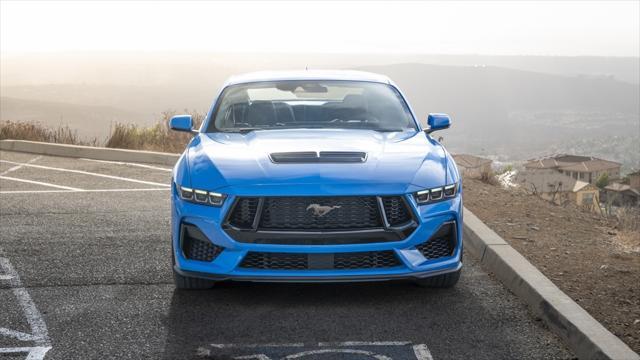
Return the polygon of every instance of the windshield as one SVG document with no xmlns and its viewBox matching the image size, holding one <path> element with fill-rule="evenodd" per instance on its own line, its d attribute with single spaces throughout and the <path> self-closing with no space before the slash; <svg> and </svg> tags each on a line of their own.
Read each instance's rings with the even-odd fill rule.
<svg viewBox="0 0 640 360">
<path fill-rule="evenodd" d="M 234 132 L 268 129 L 301 128 L 315 128 L 366 129 L 380 131 L 394 131 L 417 130 L 414 120 L 405 102 L 396 89 L 389 85 L 380 83 L 353 81 L 306 81 L 282 81 L 249 83 L 230 86 L 223 91 L 214 115 L 214 120 L 208 127 L 207 132 L 223 131 Z"/>
</svg>

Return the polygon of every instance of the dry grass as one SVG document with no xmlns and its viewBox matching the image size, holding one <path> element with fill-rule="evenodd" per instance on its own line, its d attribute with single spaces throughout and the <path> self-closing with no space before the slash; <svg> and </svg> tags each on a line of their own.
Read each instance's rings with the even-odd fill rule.
<svg viewBox="0 0 640 360">
<path fill-rule="evenodd" d="M 482 171 L 480 175 L 480 176 L 479 180 L 487 184 L 495 186 L 499 184 L 500 183 L 496 175 L 491 171 Z"/>
<path fill-rule="evenodd" d="M 19 122 L 5 121 L 0 123 L 0 140 L 7 139 L 35 141 L 79 145 L 90 145 L 94 146 L 98 143 L 97 139 L 86 140 L 82 140 L 78 137 L 77 132 L 71 129 L 67 126 L 59 126 L 58 128 L 52 129 L 45 127 L 41 124 L 36 122 Z"/>
<path fill-rule="evenodd" d="M 188 133 L 173 131 L 169 129 L 168 123 L 172 116 L 176 114 L 175 111 L 167 111 L 162 114 L 162 118 L 153 127 L 140 127 L 135 125 L 116 123 L 110 135 L 105 144 L 105 147 L 144 150 L 179 153 L 182 152 L 187 144 L 193 136 Z M 192 115 L 194 122 L 194 126 L 198 129 L 205 115 L 195 111 L 187 112 Z"/>
<path fill-rule="evenodd" d="M 56 128 L 48 128 L 37 122 L 18 122 L 8 121 L 0 122 L 0 140 L 4 139 L 23 140 L 55 143 L 79 145 L 102 146 L 113 148 L 144 150 L 177 153 L 181 153 L 194 135 L 170 130 L 168 124 L 175 111 L 167 111 L 162 113 L 161 119 L 154 125 L 150 127 L 141 127 L 136 125 L 116 123 L 106 141 L 102 142 L 95 138 L 87 140 L 79 137 L 76 132 L 67 126 L 62 125 Z M 204 119 L 204 114 L 194 111 L 187 111 L 193 118 L 195 127 L 198 128 Z"/>
<path fill-rule="evenodd" d="M 616 243 L 623 251 L 627 252 L 640 253 L 640 209 L 628 207 L 625 207 L 617 209 L 616 214 L 617 223 L 616 228 L 618 231 L 616 234 Z"/>
</svg>

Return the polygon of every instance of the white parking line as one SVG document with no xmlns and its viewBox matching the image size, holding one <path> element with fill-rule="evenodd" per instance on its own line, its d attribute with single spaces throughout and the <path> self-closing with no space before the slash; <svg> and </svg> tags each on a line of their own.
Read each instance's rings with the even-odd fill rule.
<svg viewBox="0 0 640 360">
<path fill-rule="evenodd" d="M 28 353 L 26 360 L 40 360 L 44 358 L 46 354 L 51 348 L 51 346 L 37 346 L 35 347 L 20 347 L 4 348 L 0 348 L 0 354 L 19 353 Z"/>
<path fill-rule="evenodd" d="M 414 353 L 416 357 L 416 359 L 421 360 L 433 360 L 432 354 L 430 352 L 428 348 L 425 344 L 418 344 L 413 346 Z"/>
<path fill-rule="evenodd" d="M 17 339 L 21 341 L 34 341 L 37 339 L 35 336 L 21 332 L 5 328 L 0 328 L 0 336 L 4 336 L 11 337 Z"/>
<path fill-rule="evenodd" d="M 14 166 L 1 173 L 0 172 L 0 176 L 5 175 L 9 173 L 17 170 L 23 167 L 25 165 L 18 165 Z M 42 158 L 44 156 L 38 156 L 28 161 L 27 164 L 30 164 Z"/>
<path fill-rule="evenodd" d="M 167 168 L 154 166 L 150 165 L 135 163 L 124 162 L 116 161 L 101 160 L 84 158 L 80 158 L 80 160 L 95 162 L 114 164 L 121 165 L 132 166 L 151 169 L 156 170 L 171 172 L 172 170 L 171 168 Z"/>
<path fill-rule="evenodd" d="M 340 346 L 400 346 L 412 344 L 411 342 L 401 341 L 381 341 L 375 342 L 353 341 L 348 341 L 344 342 L 321 342 L 317 345 L 323 347 L 329 346 L 333 347 Z"/>
<path fill-rule="evenodd" d="M 122 177 L 91 172 L 53 167 L 23 163 L 14 162 L 5 160 L 0 160 L 0 162 L 8 163 L 18 165 L 22 165 L 26 167 L 36 168 L 40 169 L 57 171 L 73 173 L 87 175 L 112 179 L 131 182 L 149 185 L 159 186 L 166 187 L 170 187 L 170 185 L 165 183 L 160 183 L 140 180 Z"/>
<path fill-rule="evenodd" d="M 324 354 L 336 354 L 340 353 L 347 354 L 353 354 L 364 355 L 369 358 L 372 358 L 378 360 L 393 360 L 389 357 L 384 355 L 374 353 L 369 351 L 353 349 L 321 349 L 317 350 L 313 350 L 305 351 L 294 354 L 288 355 L 283 359 L 292 359 L 305 358 L 311 355 Z"/>
<path fill-rule="evenodd" d="M 266 343 L 264 344 L 210 344 L 211 347 L 222 349 L 227 348 L 242 348 L 273 347 L 304 347 L 305 343 Z"/>
<path fill-rule="evenodd" d="M 28 353 L 27 359 L 32 360 L 42 360 L 51 347 L 51 343 L 45 322 L 26 289 L 23 285 L 18 274 L 13 267 L 7 258 L 0 257 L 0 269 L 3 274 L 7 276 L 10 285 L 20 307 L 31 329 L 31 334 L 27 334 L 20 332 L 3 328 L 0 334 L 17 338 L 18 340 L 31 341 L 35 342 L 36 347 L 22 347 L 0 348 L 0 353 Z"/>
<path fill-rule="evenodd" d="M 82 191 L 82 189 L 71 187 L 59 185 L 48 183 L 30 180 L 15 178 L 14 177 L 0 176 L 0 179 L 27 183 L 45 186 L 68 190 L 77 191 Z"/>
<path fill-rule="evenodd" d="M 219 355 L 217 351 L 225 351 L 222 355 L 226 356 L 231 359 L 241 360 L 272 360 L 271 356 L 277 353 L 271 354 L 274 349 L 287 349 L 292 352 L 282 359 L 291 359 L 306 358 L 313 355 L 330 354 L 349 354 L 364 355 L 365 357 L 380 360 L 392 360 L 389 354 L 384 355 L 377 352 L 388 352 L 395 347 L 403 348 L 413 353 L 416 360 L 434 360 L 426 344 L 416 344 L 406 341 L 345 341 L 343 342 L 320 342 L 316 344 L 292 343 L 234 344 L 209 344 L 209 348 L 203 347 L 198 348 L 196 352 L 197 356 L 202 357 L 207 357 Z M 227 353 L 231 349 L 237 349 L 236 355 L 231 355 Z M 404 353 L 401 358 L 407 358 L 408 353 Z M 276 358 L 282 358 L 282 350 Z M 242 355 L 243 349 L 247 352 Z M 374 348 L 365 350 L 361 348 Z M 308 350 L 304 350 L 305 346 Z"/>
</svg>

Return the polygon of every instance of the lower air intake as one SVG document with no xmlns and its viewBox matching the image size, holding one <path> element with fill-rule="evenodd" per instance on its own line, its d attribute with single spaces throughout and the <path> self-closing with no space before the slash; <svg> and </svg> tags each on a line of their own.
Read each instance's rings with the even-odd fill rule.
<svg viewBox="0 0 640 360">
<path fill-rule="evenodd" d="M 192 260 L 211 262 L 225 249 L 211 243 L 199 229 L 193 225 L 183 224 L 182 227 L 182 232 L 181 236 L 182 248 L 185 258 Z"/>
<path fill-rule="evenodd" d="M 394 251 L 390 250 L 386 251 L 360 252 L 328 254 L 326 253 L 318 254 L 275 253 L 257 252 L 249 252 L 240 264 L 240 268 L 266 270 L 351 270 L 385 268 L 391 268 L 401 266 L 401 262 L 396 256 Z"/>
<path fill-rule="evenodd" d="M 452 256 L 454 252 L 456 244 L 456 229 L 454 221 L 443 225 L 428 241 L 421 244 L 415 247 L 428 260 Z"/>
<path fill-rule="evenodd" d="M 400 262 L 393 251 L 380 251 L 376 252 L 344 253 L 336 254 L 334 261 L 334 269 L 364 269 L 385 268 L 389 268 L 399 266 Z"/>
</svg>

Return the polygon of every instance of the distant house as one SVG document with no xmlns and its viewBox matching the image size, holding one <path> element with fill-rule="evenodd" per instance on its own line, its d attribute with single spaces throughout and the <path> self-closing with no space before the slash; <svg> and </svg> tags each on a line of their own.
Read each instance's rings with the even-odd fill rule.
<svg viewBox="0 0 640 360">
<path fill-rule="evenodd" d="M 630 185 L 617 183 L 611 183 L 604 188 L 601 192 L 601 200 L 605 203 L 610 204 L 614 206 L 640 206 L 640 191 L 631 187 Z"/>
<path fill-rule="evenodd" d="M 577 180 L 583 181 L 594 185 L 600 177 L 606 173 L 610 181 L 620 179 L 620 174 L 621 164 L 616 162 L 600 159 L 594 157 L 586 156 L 568 155 L 562 154 L 529 161 L 524 165 L 525 169 L 535 171 L 551 169 Z"/>
<path fill-rule="evenodd" d="M 480 178 L 483 173 L 487 174 L 491 172 L 491 168 L 492 160 L 472 155 L 466 154 L 460 154 L 456 155 L 452 155 L 460 172 L 463 177 L 474 178 Z"/>
<path fill-rule="evenodd" d="M 636 171 L 628 175 L 629 177 L 629 186 L 634 189 L 640 191 L 640 171 Z"/>
<path fill-rule="evenodd" d="M 599 211 L 599 189 L 594 185 L 560 173 L 551 168 L 545 169 L 537 169 L 533 170 L 529 169 L 519 172 L 516 176 L 515 182 L 532 193 L 536 194 L 542 198 L 560 205 L 570 202 L 593 211 Z"/>
</svg>

